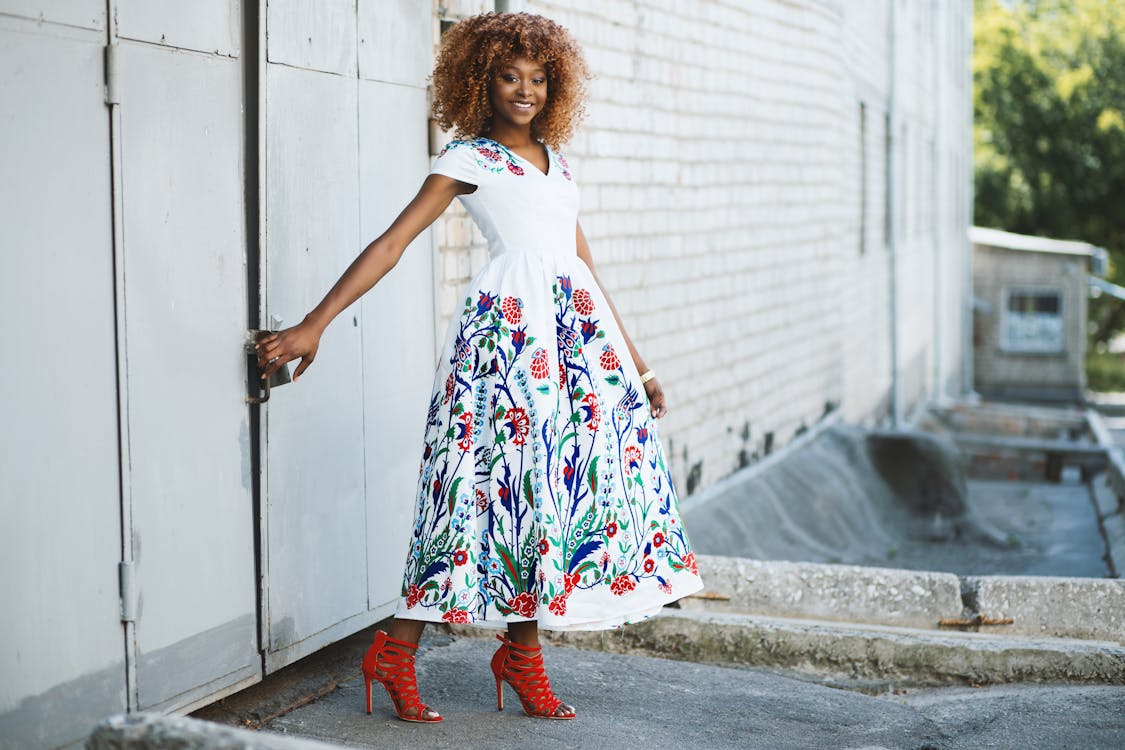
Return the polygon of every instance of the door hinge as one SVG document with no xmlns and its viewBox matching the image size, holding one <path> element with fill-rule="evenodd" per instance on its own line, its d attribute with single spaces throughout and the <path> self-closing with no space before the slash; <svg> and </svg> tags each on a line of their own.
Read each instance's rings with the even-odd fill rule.
<svg viewBox="0 0 1125 750">
<path fill-rule="evenodd" d="M 119 62 L 118 43 L 114 42 L 105 46 L 105 66 L 106 104 L 120 104 L 118 73 Z"/>
<path fill-rule="evenodd" d="M 119 566 L 119 575 L 121 610 L 121 622 L 136 622 L 136 602 L 134 573 L 136 565 L 131 561 L 120 561 Z"/>
</svg>

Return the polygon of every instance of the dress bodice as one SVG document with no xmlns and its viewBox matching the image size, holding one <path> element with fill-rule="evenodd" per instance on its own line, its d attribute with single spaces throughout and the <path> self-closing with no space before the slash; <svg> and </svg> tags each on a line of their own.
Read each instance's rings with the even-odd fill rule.
<svg viewBox="0 0 1125 750">
<path fill-rule="evenodd" d="M 493 139 L 480 137 L 470 140 L 455 140 L 446 145 L 435 160 L 430 174 L 440 174 L 477 186 L 477 191 L 459 196 L 478 227 L 487 239 L 491 258 L 514 252 L 561 256 L 576 256 L 576 226 L 579 204 L 578 191 L 564 157 L 547 146 L 549 168 L 545 174 L 530 162 Z"/>
</svg>

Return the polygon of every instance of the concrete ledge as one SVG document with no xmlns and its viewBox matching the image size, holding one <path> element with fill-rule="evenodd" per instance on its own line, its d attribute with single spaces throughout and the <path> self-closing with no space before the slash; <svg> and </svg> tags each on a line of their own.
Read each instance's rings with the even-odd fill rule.
<svg viewBox="0 0 1125 750">
<path fill-rule="evenodd" d="M 940 619 L 961 617 L 963 608 L 960 582 L 956 574 L 846 565 L 751 560 L 743 558 L 702 555 L 697 558 L 708 589 L 702 597 L 690 597 L 679 602 L 683 611 L 756 613 L 780 617 L 797 617 L 920 628 L 936 628 Z"/>
<path fill-rule="evenodd" d="M 256 732 L 180 716 L 169 716 L 149 713 L 109 716 L 93 730 L 86 743 L 86 750 L 338 750 L 343 746 L 302 739 L 290 738 L 266 732 Z"/>
<path fill-rule="evenodd" d="M 631 653 L 722 665 L 791 669 L 821 678 L 829 677 L 847 680 L 888 680 L 904 686 L 935 686 L 955 684 L 996 684 L 1022 682 L 1076 682 L 1125 684 L 1125 648 L 1118 643 L 1046 638 L 1012 637 L 874 626 L 846 626 L 839 623 L 791 620 L 716 613 L 685 613 L 666 610 L 661 615 L 619 631 L 546 632 L 543 639 L 555 644 L 619 653 Z M 455 626 L 455 634 L 477 636 L 488 634 L 470 626 Z"/>
<path fill-rule="evenodd" d="M 1103 640 L 1125 642 L 1125 580 L 1015 576 L 964 577 L 963 582 L 970 609 L 987 618 L 1013 618 L 1014 624 L 988 627 L 989 633 Z"/>
<path fill-rule="evenodd" d="M 1125 575 L 1125 514 L 1120 513 L 1104 518 L 1103 526 L 1111 567 L 1119 578 Z"/>
</svg>

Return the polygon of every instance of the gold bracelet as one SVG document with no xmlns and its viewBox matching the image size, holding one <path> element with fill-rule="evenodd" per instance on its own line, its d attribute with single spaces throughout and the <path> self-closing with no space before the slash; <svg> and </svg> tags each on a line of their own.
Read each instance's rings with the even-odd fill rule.
<svg viewBox="0 0 1125 750">
<path fill-rule="evenodd" d="M 642 384 L 648 383 L 648 380 L 652 379 L 656 376 L 650 368 L 644 373 L 640 376 Z"/>
</svg>

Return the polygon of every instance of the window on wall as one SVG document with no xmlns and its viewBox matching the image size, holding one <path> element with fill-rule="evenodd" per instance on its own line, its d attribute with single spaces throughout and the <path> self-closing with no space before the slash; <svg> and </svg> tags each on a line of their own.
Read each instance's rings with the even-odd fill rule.
<svg viewBox="0 0 1125 750">
<path fill-rule="evenodd" d="M 860 101 L 858 110 L 859 166 L 859 236 L 858 245 L 860 254 L 864 254 L 866 247 L 867 223 L 868 183 L 867 170 L 867 153 L 866 144 L 867 140 L 866 107 L 864 102 Z"/>
<path fill-rule="evenodd" d="M 1002 325 L 1001 346 L 1006 351 L 1020 353 L 1055 354 L 1064 352 L 1062 305 L 1062 291 L 1057 289 L 1022 290 L 1008 290 Z"/>
</svg>

